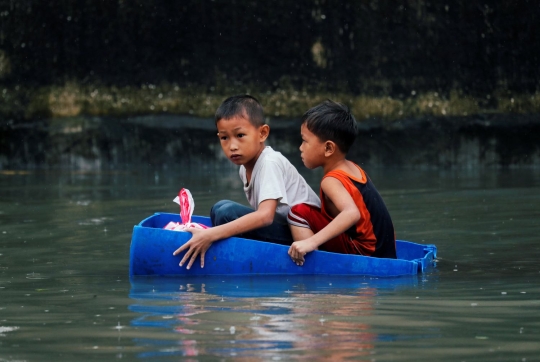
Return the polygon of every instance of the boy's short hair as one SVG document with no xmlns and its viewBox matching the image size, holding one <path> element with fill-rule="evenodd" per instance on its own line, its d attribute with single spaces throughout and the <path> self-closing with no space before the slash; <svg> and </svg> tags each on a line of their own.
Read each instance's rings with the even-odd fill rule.
<svg viewBox="0 0 540 362">
<path fill-rule="evenodd" d="M 302 117 L 302 124 L 305 124 L 308 130 L 318 137 L 323 142 L 329 140 L 334 142 L 339 147 L 340 151 L 346 154 L 348 152 L 356 137 L 358 132 L 357 122 L 347 106 L 330 100 L 327 100 L 322 103 L 308 110 Z"/>
<path fill-rule="evenodd" d="M 254 127 L 259 127 L 265 124 L 263 108 L 259 101 L 255 97 L 248 95 L 236 95 L 230 97 L 223 101 L 216 111 L 215 116 L 215 121 L 216 123 L 222 119 L 227 120 L 236 116 L 245 117 Z"/>
</svg>

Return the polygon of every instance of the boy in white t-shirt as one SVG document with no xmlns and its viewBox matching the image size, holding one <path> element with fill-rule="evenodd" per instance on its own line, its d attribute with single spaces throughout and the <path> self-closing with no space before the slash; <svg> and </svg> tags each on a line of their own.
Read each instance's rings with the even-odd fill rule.
<svg viewBox="0 0 540 362">
<path fill-rule="evenodd" d="M 213 242 L 232 236 L 238 236 L 289 245 L 293 242 L 287 220 L 287 215 L 291 206 L 302 203 L 320 207 L 320 199 L 294 167 L 282 154 L 264 145 L 271 128 L 265 123 L 262 106 L 255 98 L 247 95 L 240 95 L 227 98 L 217 110 L 215 117 L 218 134 L 223 152 L 233 163 L 240 166 L 239 172 L 247 198 L 252 208 L 227 200 L 220 201 L 212 207 L 211 216 L 213 227 L 205 230 L 191 228 L 186 230 L 193 234 L 192 238 L 172 254 L 176 255 L 187 250 L 179 265 L 181 266 L 189 260 L 187 267 L 189 269 L 200 253 L 201 259 L 201 267 L 204 267 L 204 255 Z"/>
</svg>

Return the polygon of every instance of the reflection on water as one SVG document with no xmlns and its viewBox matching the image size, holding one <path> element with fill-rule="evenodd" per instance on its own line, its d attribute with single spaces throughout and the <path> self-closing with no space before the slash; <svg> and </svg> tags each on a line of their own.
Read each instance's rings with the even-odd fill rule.
<svg viewBox="0 0 540 362">
<path fill-rule="evenodd" d="M 0 172 L 0 361 L 140 360 L 254 360 L 331 359 L 448 361 L 537 360 L 540 330 L 535 317 L 540 306 L 540 245 L 537 238 L 540 233 L 540 171 L 536 169 L 450 170 L 412 170 L 396 168 L 366 168 L 386 202 L 395 223 L 397 238 L 437 245 L 439 260 L 434 271 L 411 278 L 388 279 L 315 277 L 293 278 L 248 278 L 128 279 L 129 243 L 133 226 L 156 211 L 177 212 L 177 205 L 171 201 L 182 186 L 191 189 L 196 202 L 195 213 L 205 215 L 216 200 L 226 198 L 246 203 L 236 170 L 224 160 L 203 167 L 189 166 L 179 169 L 129 168 L 111 171 L 44 171 Z M 315 189 L 321 174 L 298 168 Z"/>
<path fill-rule="evenodd" d="M 416 287 L 418 283 L 417 276 L 389 279 L 319 276 L 226 277 L 189 278 L 155 278 L 141 277 L 133 278 L 130 296 L 135 302 L 128 308 L 141 315 L 132 321 L 132 326 L 143 328 L 162 329 L 186 336 L 180 344 L 174 339 L 165 344 L 163 340 L 142 339 L 136 341 L 146 350 L 139 357 L 216 355 L 222 357 L 255 357 L 267 359 L 280 354 L 288 357 L 343 359 L 370 355 L 376 342 L 388 342 L 413 336 L 404 337 L 397 334 L 377 334 L 365 320 L 374 315 L 378 295 Z M 227 321 L 222 320 L 222 314 L 227 314 Z"/>
</svg>

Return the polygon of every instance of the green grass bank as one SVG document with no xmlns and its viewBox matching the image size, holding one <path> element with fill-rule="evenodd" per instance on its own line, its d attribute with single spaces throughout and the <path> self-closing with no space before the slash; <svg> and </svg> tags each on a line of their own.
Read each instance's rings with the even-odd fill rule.
<svg viewBox="0 0 540 362">
<path fill-rule="evenodd" d="M 256 97 L 262 102 L 267 116 L 293 118 L 301 116 L 307 109 L 328 98 L 347 104 L 359 121 L 376 118 L 391 122 L 399 119 L 426 116 L 468 116 L 487 113 L 508 114 L 531 114 L 540 113 L 540 92 L 529 94 L 515 94 L 502 90 L 497 90 L 482 97 L 476 97 L 464 94 L 461 90 L 453 90 L 444 95 L 437 92 L 416 93 L 413 89 L 409 94 L 398 97 L 369 95 L 365 94 L 358 95 L 314 89 L 296 89 L 292 87 L 283 87 L 270 90 L 260 90 L 253 86 L 231 87 L 209 87 L 195 86 L 181 87 L 174 84 L 144 85 L 139 87 L 131 86 L 123 87 L 81 84 L 74 82 L 68 82 L 62 85 L 48 86 L 33 88 L 18 86 L 10 87 L 0 85 L 0 117 L 4 119 L 25 120 L 82 116 L 110 116 L 121 117 L 146 114 L 187 114 L 203 117 L 212 117 L 216 109 L 225 98 L 234 94 L 248 93 Z"/>
</svg>

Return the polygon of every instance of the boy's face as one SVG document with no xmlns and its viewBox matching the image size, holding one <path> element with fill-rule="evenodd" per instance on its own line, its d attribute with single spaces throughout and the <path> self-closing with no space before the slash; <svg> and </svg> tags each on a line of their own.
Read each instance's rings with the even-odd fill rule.
<svg viewBox="0 0 540 362">
<path fill-rule="evenodd" d="M 268 125 L 263 125 L 259 127 L 252 125 L 248 119 L 241 116 L 235 116 L 227 120 L 223 119 L 219 120 L 216 125 L 221 146 L 225 155 L 236 165 L 243 165 L 247 168 L 253 167 L 258 157 L 265 147 L 264 143 L 269 133 L 269 129 Z"/>
<path fill-rule="evenodd" d="M 301 132 L 302 142 L 300 148 L 302 161 L 307 168 L 312 169 L 316 168 L 322 165 L 325 157 L 325 142 L 322 141 L 314 134 L 308 129 L 305 123 L 301 127 Z"/>
</svg>

